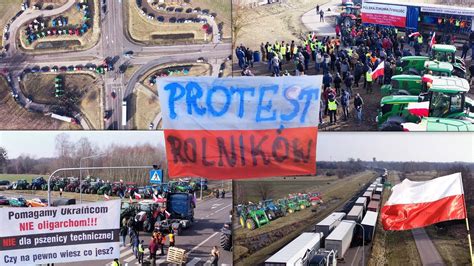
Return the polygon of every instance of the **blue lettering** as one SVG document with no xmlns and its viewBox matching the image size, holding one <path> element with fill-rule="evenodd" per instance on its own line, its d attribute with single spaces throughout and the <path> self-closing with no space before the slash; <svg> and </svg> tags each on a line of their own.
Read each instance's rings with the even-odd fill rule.
<svg viewBox="0 0 474 266">
<path fill-rule="evenodd" d="M 191 115 L 194 107 L 196 114 L 201 115 L 202 115 L 206 112 L 206 108 L 198 106 L 197 101 L 198 99 L 202 97 L 203 93 L 202 89 L 197 82 L 190 82 L 186 85 L 186 89 L 187 93 L 186 95 L 187 113 Z"/>
<path fill-rule="evenodd" d="M 169 102 L 169 110 L 170 114 L 169 115 L 171 119 L 176 119 L 177 115 L 175 111 L 175 102 L 185 96 L 185 88 L 179 84 L 175 82 L 176 83 L 171 83 L 165 86 L 164 89 L 165 91 L 169 90 L 170 91 Z M 177 90 L 180 89 L 180 93 L 181 94 L 177 95 Z"/>
<path fill-rule="evenodd" d="M 293 112 L 292 112 L 288 114 L 281 114 L 281 116 L 280 116 L 283 121 L 289 121 L 295 118 L 297 115 L 299 111 L 299 104 L 298 100 L 288 98 L 287 94 L 288 90 L 292 88 L 293 87 L 287 87 L 289 88 L 285 89 L 283 95 L 285 99 L 293 105 Z"/>
<path fill-rule="evenodd" d="M 207 104 L 209 113 L 216 117 L 218 117 L 224 115 L 228 110 L 230 106 L 231 102 L 231 94 L 229 90 L 225 87 L 221 86 L 215 86 L 210 89 L 207 94 L 206 103 Z M 220 111 L 216 111 L 216 110 L 213 106 L 212 96 L 213 96 L 216 91 L 221 91 L 224 93 L 225 97 L 225 103 L 224 103 L 222 108 Z M 217 102 L 220 103 L 220 101 Z"/>
<path fill-rule="evenodd" d="M 264 106 L 262 106 L 263 102 L 263 100 L 266 91 L 272 91 L 274 95 L 275 94 L 277 93 L 278 89 L 278 85 L 271 85 L 273 86 L 261 87 L 260 90 L 259 101 L 257 109 L 256 120 L 256 122 L 269 121 L 275 121 L 276 119 L 276 110 L 273 110 L 272 115 L 273 116 L 267 117 L 261 117 L 261 112 L 264 111 L 270 112 L 272 108 L 272 99 L 268 100 L 268 103 Z"/>
<path fill-rule="evenodd" d="M 304 123 L 307 113 L 308 110 L 311 104 L 311 102 L 313 99 L 313 94 L 315 95 L 314 99 L 317 100 L 318 100 L 320 92 L 319 89 L 304 89 L 306 90 L 302 90 L 298 98 L 300 99 L 298 100 L 303 100 L 307 95 L 306 99 L 305 106 L 304 106 L 300 121 L 302 123 Z"/>
<path fill-rule="evenodd" d="M 231 91 L 232 95 L 236 93 L 238 93 L 240 96 L 239 107 L 239 111 L 238 115 L 241 119 L 244 115 L 244 105 L 245 107 L 244 96 L 245 92 L 250 92 L 253 97 L 255 93 L 255 88 L 232 88 Z"/>
</svg>

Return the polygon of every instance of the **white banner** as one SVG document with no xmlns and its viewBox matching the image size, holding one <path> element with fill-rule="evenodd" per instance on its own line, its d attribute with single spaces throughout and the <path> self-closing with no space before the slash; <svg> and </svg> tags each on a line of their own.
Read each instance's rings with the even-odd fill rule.
<svg viewBox="0 0 474 266">
<path fill-rule="evenodd" d="M 474 10 L 473 8 L 459 7 L 451 7 L 453 8 L 447 7 L 425 7 L 421 6 L 421 12 L 434 13 L 448 14 L 453 15 L 470 16 L 474 16 Z"/>
<path fill-rule="evenodd" d="M 0 265 L 30 265 L 50 263 L 73 262 L 91 260 L 113 259 L 119 257 L 120 200 L 56 207 L 32 208 L 0 208 Z"/>
</svg>

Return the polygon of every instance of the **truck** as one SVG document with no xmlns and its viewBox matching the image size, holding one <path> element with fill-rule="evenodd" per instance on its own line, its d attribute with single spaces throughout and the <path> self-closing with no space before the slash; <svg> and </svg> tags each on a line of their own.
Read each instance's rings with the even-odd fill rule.
<svg viewBox="0 0 474 266">
<path fill-rule="evenodd" d="M 315 232 L 319 232 L 323 233 L 323 236 L 326 237 L 331 233 L 333 229 L 337 227 L 341 221 L 345 218 L 346 214 L 347 213 L 341 212 L 334 212 L 315 225 Z"/>
<path fill-rule="evenodd" d="M 157 221 L 155 224 L 155 228 L 163 232 L 173 230 L 174 234 L 177 235 L 181 234 L 182 230 L 190 227 L 194 221 L 194 210 L 195 206 L 194 201 L 194 195 L 187 193 L 179 193 L 168 193 L 166 200 L 166 210 L 169 214 L 166 220 Z"/>
<path fill-rule="evenodd" d="M 330 250 L 335 250 L 337 253 L 337 259 L 342 259 L 350 246 L 354 233 L 356 222 L 347 220 L 342 220 L 339 224 L 325 240 L 325 249 Z"/>
<path fill-rule="evenodd" d="M 352 207 L 352 208 L 347 215 L 347 220 L 352 220 L 356 222 L 360 222 L 362 220 L 364 212 L 364 208 L 365 207 L 356 205 Z"/>
<path fill-rule="evenodd" d="M 365 243 L 371 242 L 373 238 L 374 233 L 377 222 L 378 212 L 376 211 L 367 211 L 361 223 L 364 229 L 364 239 Z"/>
<path fill-rule="evenodd" d="M 379 208 L 380 201 L 375 200 L 371 200 L 368 206 L 368 211 L 377 212 L 378 212 L 378 208 Z"/>
<path fill-rule="evenodd" d="M 300 266 L 307 265 L 320 248 L 320 242 L 323 236 L 322 233 L 313 233 L 305 232 L 300 235 L 269 258 L 265 261 L 265 265 L 271 266 L 280 265 L 296 265 Z"/>
<path fill-rule="evenodd" d="M 373 191 L 366 191 L 365 193 L 364 191 L 363 197 L 366 197 L 367 199 L 368 204 L 367 205 L 371 202 L 370 201 L 371 197 L 372 199 Z"/>
<path fill-rule="evenodd" d="M 363 197 L 360 197 L 356 200 L 355 205 L 358 206 L 363 206 L 363 210 L 365 211 L 367 207 L 368 203 L 368 199 L 366 197 L 362 196 Z"/>
<path fill-rule="evenodd" d="M 383 190 L 383 188 L 378 187 L 377 189 L 376 187 L 375 194 L 382 194 Z"/>
<path fill-rule="evenodd" d="M 126 126 L 127 124 L 127 101 L 122 101 L 122 120 L 121 122 L 122 126 Z"/>
</svg>

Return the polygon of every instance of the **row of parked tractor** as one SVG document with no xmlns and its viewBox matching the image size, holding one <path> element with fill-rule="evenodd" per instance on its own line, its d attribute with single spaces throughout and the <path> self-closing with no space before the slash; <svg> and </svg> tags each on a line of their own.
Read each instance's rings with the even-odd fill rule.
<svg viewBox="0 0 474 266">
<path fill-rule="evenodd" d="M 50 180 L 51 190 L 58 191 L 115 196 L 128 198 L 131 197 L 139 197 L 143 199 L 152 199 L 153 195 L 166 193 L 183 192 L 192 193 L 196 190 L 201 189 L 201 184 L 204 191 L 208 189 L 207 179 L 192 179 L 188 181 L 172 181 L 158 185 L 154 185 L 140 186 L 133 182 L 113 182 L 105 181 L 99 178 L 88 177 L 80 182 L 78 177 L 55 177 Z M 26 179 L 21 179 L 11 183 L 8 181 L 1 181 L 1 187 L 5 189 L 14 190 L 48 190 L 47 180 L 42 177 L 36 177 L 29 183 Z"/>
<path fill-rule="evenodd" d="M 88 0 L 82 0 L 76 4 L 76 8 L 83 14 L 82 21 L 82 25 L 69 25 L 68 17 L 61 16 L 51 19 L 50 21 L 42 17 L 38 17 L 28 24 L 24 32 L 26 38 L 26 42 L 28 45 L 39 39 L 43 38 L 47 36 L 72 35 L 81 36 L 89 30 L 91 23 L 90 21 L 92 16 L 89 5 Z"/>
<path fill-rule="evenodd" d="M 270 223 L 271 221 L 310 207 L 319 205 L 319 204 L 323 203 L 321 195 L 319 192 L 314 192 L 310 193 L 300 193 L 296 195 L 291 194 L 287 197 L 276 200 L 268 199 L 255 203 L 250 202 L 247 204 L 240 204 L 236 206 L 236 212 L 239 218 L 240 225 L 244 228 L 251 230 L 258 228 Z"/>
<path fill-rule="evenodd" d="M 470 85 L 466 79 L 466 66 L 464 60 L 456 55 L 456 47 L 452 45 L 434 44 L 428 56 L 404 56 L 397 62 L 396 73 L 391 79 L 391 84 L 384 85 L 380 88 L 383 96 L 380 102 L 379 112 L 376 120 L 380 130 L 411 130 L 422 125 L 419 130 L 436 131 L 474 131 L 474 100 L 467 95 L 470 90 Z M 416 113 L 411 110 L 420 110 L 421 106 L 425 113 Z M 409 108 L 415 105 L 419 108 Z"/>
</svg>

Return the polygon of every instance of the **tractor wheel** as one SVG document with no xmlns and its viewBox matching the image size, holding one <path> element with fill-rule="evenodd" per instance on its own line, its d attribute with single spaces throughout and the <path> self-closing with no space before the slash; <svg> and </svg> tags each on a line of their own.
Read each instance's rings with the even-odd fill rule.
<svg viewBox="0 0 474 266">
<path fill-rule="evenodd" d="M 311 205 L 314 206 L 318 205 L 317 201 L 313 201 L 312 200 Z"/>
<path fill-rule="evenodd" d="M 300 205 L 301 210 L 305 209 L 307 207 L 303 204 Z"/>
<path fill-rule="evenodd" d="M 144 231 L 148 232 L 152 232 L 153 231 L 153 227 L 151 223 L 150 222 L 146 220 L 145 222 L 144 220 L 143 227 Z"/>
<path fill-rule="evenodd" d="M 383 124 L 380 129 L 382 131 L 403 131 L 403 127 L 402 125 L 395 122 L 387 122 Z"/>
<path fill-rule="evenodd" d="M 75 193 L 80 193 L 80 188 L 76 188 L 75 191 Z"/>
<path fill-rule="evenodd" d="M 245 228 L 245 221 L 243 217 L 241 216 L 239 220 L 240 222 L 241 227 L 244 228 Z"/>
<path fill-rule="evenodd" d="M 34 186 L 32 185 L 31 189 L 33 190 L 37 190 L 38 188 L 35 184 Z"/>
<path fill-rule="evenodd" d="M 220 238 L 220 242 L 221 248 L 223 248 L 225 250 L 230 251 L 232 247 L 231 235 L 226 235 L 228 234 L 221 233 Z"/>
<path fill-rule="evenodd" d="M 289 210 L 288 208 L 288 213 L 290 214 L 294 213 L 294 210 L 290 208 Z"/>
<path fill-rule="evenodd" d="M 247 219 L 246 223 L 247 227 L 247 229 L 252 230 L 254 230 L 256 228 L 256 224 L 255 221 L 254 221 L 251 219 Z"/>
</svg>

